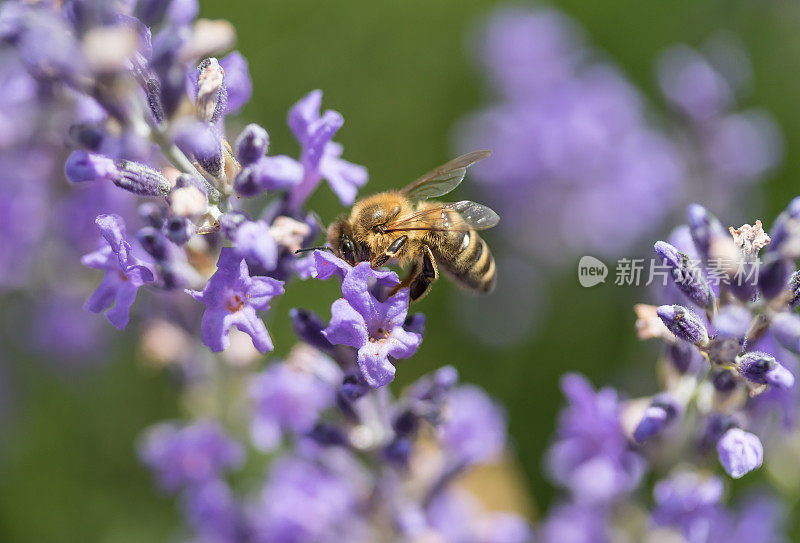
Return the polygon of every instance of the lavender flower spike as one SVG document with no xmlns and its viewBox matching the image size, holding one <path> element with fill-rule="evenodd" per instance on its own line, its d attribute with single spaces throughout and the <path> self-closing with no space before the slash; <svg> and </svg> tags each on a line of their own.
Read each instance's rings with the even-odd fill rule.
<svg viewBox="0 0 800 543">
<path fill-rule="evenodd" d="M 106 274 L 98 288 L 86 302 L 85 307 L 88 311 L 98 313 L 113 306 L 106 314 L 110 322 L 120 330 L 124 330 L 129 321 L 131 308 L 139 287 L 154 280 L 153 272 L 140 260 L 132 255 L 131 245 L 125 239 L 125 226 L 122 218 L 116 215 L 99 215 L 95 221 L 103 235 L 104 243 L 99 249 L 82 257 L 81 262 L 88 267 L 105 270 Z"/>
<path fill-rule="evenodd" d="M 715 297 L 708 283 L 697 267 L 693 266 L 688 256 L 680 251 L 672 245 L 659 240 L 654 247 L 656 253 L 672 270 L 672 277 L 677 287 L 693 302 L 703 309 L 710 310 L 715 307 Z"/>
<path fill-rule="evenodd" d="M 236 255 L 232 248 L 223 248 L 218 263 L 218 270 L 211 278 L 202 292 L 190 290 L 186 292 L 207 306 L 201 324 L 201 335 L 203 342 L 214 352 L 224 351 L 230 344 L 228 334 L 232 325 L 251 336 L 254 345 L 262 354 L 273 349 L 272 342 L 264 324 L 257 316 L 256 311 L 268 309 L 270 298 L 283 293 L 283 282 L 269 277 L 251 277 L 244 259 Z"/>
<path fill-rule="evenodd" d="M 657 314 L 672 333 L 680 339 L 684 340 L 699 346 L 705 346 L 709 341 L 708 333 L 705 326 L 701 320 L 690 311 L 683 307 L 678 305 L 664 305 L 657 308 Z"/>
<path fill-rule="evenodd" d="M 748 352 L 736 358 L 737 368 L 740 374 L 746 379 L 752 382 L 760 384 L 768 384 L 778 388 L 789 388 L 793 386 L 794 382 L 794 377 L 791 372 L 776 361 L 774 357 L 764 352 Z"/>
<path fill-rule="evenodd" d="M 732 477 L 737 479 L 761 466 L 763 459 L 763 447 L 758 437 L 739 428 L 731 428 L 722 436 L 717 445 L 720 462 L 725 470 Z"/>
<path fill-rule="evenodd" d="M 335 344 L 347 345 L 358 349 L 358 363 L 362 374 L 369 385 L 376 388 L 386 385 L 394 378 L 395 368 L 388 357 L 407 358 L 414 354 L 421 342 L 421 335 L 406 331 L 403 327 L 408 308 L 409 293 L 408 289 L 403 289 L 383 302 L 379 302 L 368 290 L 368 280 L 376 275 L 367 262 L 356 265 L 345 277 L 342 286 L 344 297 L 334 302 L 332 309 L 332 317 L 330 325 L 323 333 L 328 340 Z"/>
</svg>

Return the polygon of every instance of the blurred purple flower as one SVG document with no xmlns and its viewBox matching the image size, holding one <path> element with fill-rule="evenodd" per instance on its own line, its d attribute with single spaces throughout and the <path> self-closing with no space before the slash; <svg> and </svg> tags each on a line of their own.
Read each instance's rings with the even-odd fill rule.
<svg viewBox="0 0 800 543">
<path fill-rule="evenodd" d="M 564 16 L 549 10 L 499 9 L 489 21 L 483 40 L 491 81 L 502 90 L 499 101 L 466 119 L 457 129 L 460 149 L 490 148 L 496 152 L 491 159 L 475 167 L 475 177 L 482 186 L 485 199 L 504 217 L 499 229 L 507 235 L 514 231 L 515 244 L 552 263 L 571 255 L 591 251 L 617 255 L 644 234 L 656 228 L 681 196 L 684 165 L 676 147 L 647 123 L 641 96 L 614 67 L 604 62 L 580 62 L 591 55 L 587 48 L 576 39 L 576 31 Z"/>
<path fill-rule="evenodd" d="M 688 543 L 710 543 L 714 541 L 722 541 L 716 539 L 724 525 L 725 520 L 723 510 L 720 505 L 724 491 L 722 480 L 714 476 L 704 477 L 692 472 L 681 472 L 667 479 L 657 482 L 654 489 L 655 506 L 652 515 L 653 522 L 658 526 L 670 526 L 680 530 Z"/>
<path fill-rule="evenodd" d="M 719 459 L 726 472 L 733 478 L 737 479 L 760 467 L 763 461 L 763 447 L 760 440 L 756 435 L 744 431 L 738 428 L 732 428 L 725 433 L 717 444 Z"/>
<path fill-rule="evenodd" d="M 162 423 L 153 427 L 146 432 L 139 450 L 139 455 L 142 462 L 154 471 L 160 485 L 165 491 L 173 492 L 190 485 L 212 481 L 224 472 L 239 467 L 244 460 L 244 450 L 242 446 L 228 437 L 214 421 L 201 421 L 187 426 L 181 426 L 171 423 Z"/>
<path fill-rule="evenodd" d="M 549 510 L 546 518 L 544 518 L 539 532 L 539 536 L 542 543 L 610 543 L 610 527 L 606 512 L 600 508 L 590 507 L 574 504 L 556 505 Z"/>
<path fill-rule="evenodd" d="M 264 372 L 255 377 L 250 387 L 250 395 L 254 404 L 251 431 L 253 441 L 260 450 L 272 451 L 279 445 L 282 434 L 286 432 L 302 435 L 311 431 L 319 418 L 321 412 L 333 404 L 334 396 L 333 388 L 311 373 L 295 370 L 283 362 L 271 366 Z"/>
<path fill-rule="evenodd" d="M 506 437 L 506 422 L 504 412 L 480 389 L 473 386 L 462 386 L 447 394 L 445 412 L 442 422 L 438 429 L 439 438 L 450 459 L 458 463 L 468 464 L 491 461 L 497 459 L 504 449 Z"/>
<path fill-rule="evenodd" d="M 323 543 L 331 543 L 348 540 L 346 535 L 351 527 L 358 502 L 358 495 L 352 481 L 310 460 L 286 457 L 275 461 L 271 466 L 269 479 L 258 501 L 251 509 L 252 540 L 257 543 L 270 543 L 279 541 L 283 543 L 301 543 L 313 541 Z"/>
<path fill-rule="evenodd" d="M 620 422 L 620 407 L 616 392 L 609 387 L 595 392 L 584 377 L 577 374 L 567 374 L 560 383 L 569 403 L 559 416 L 556 441 L 549 449 L 547 458 L 550 475 L 556 482 L 566 487 L 576 502 L 607 503 L 631 491 L 638 483 L 644 471 L 644 460 L 629 448 L 628 441 Z"/>
</svg>

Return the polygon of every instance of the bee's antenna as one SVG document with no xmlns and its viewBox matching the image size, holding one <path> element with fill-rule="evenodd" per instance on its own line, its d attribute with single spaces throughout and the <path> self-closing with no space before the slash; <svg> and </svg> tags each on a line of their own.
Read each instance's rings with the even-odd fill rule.
<svg viewBox="0 0 800 543">
<path fill-rule="evenodd" d="M 321 247 L 316 247 L 302 248 L 295 251 L 295 254 L 316 250 L 324 250 L 328 251 L 333 252 L 332 248 L 331 247 L 323 246 L 319 246 Z"/>
</svg>

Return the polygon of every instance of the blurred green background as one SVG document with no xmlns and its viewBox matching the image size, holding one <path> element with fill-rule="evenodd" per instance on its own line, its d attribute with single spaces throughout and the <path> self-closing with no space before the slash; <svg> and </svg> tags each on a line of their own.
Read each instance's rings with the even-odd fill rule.
<svg viewBox="0 0 800 543">
<path fill-rule="evenodd" d="M 456 119 L 488 102 L 485 83 L 466 51 L 468 36 L 497 2 L 482 0 L 323 1 L 202 0 L 201 16 L 231 20 L 239 34 L 238 49 L 249 59 L 255 94 L 241 118 L 267 127 L 276 153 L 295 154 L 297 148 L 285 124 L 287 108 L 315 87 L 324 90 L 323 106 L 341 111 L 346 122 L 337 139 L 345 145 L 345 159 L 369 167 L 368 193 L 399 186 L 452 156 L 449 133 Z M 78 374 L 55 373 L 45 361 L 32 360 L 13 365 L 10 411 L 0 432 L 0 542 L 165 541 L 177 525 L 174 505 L 154 492 L 147 472 L 137 464 L 133 443 L 142 429 L 154 422 L 181 414 L 175 390 L 165 374 L 147 370 L 135 361 L 135 333 L 121 334 L 107 327 L 119 339 L 107 365 Z M 597 384 L 619 384 L 634 394 L 651 391 L 655 346 L 636 341 L 632 303 L 648 298 L 646 291 L 613 286 L 613 281 L 590 290 L 579 287 L 571 268 L 548 284 L 542 322 L 523 343 L 504 349 L 486 347 L 467 334 L 454 315 L 453 298 L 464 295 L 443 281 L 417 309 L 427 314 L 427 334 L 419 354 L 399 368 L 398 387 L 447 362 L 458 367 L 464 381 L 479 383 L 504 404 L 510 417 L 510 431 L 526 485 L 540 508 L 546 505 L 554 494 L 541 472 L 541 459 L 562 401 L 557 382 L 564 371 L 583 371 Z M 800 95 L 800 3 L 785 1 L 602 1 L 572 0 L 554 3 L 583 26 L 592 44 L 605 51 L 646 95 L 655 96 L 654 59 L 663 48 L 678 41 L 696 45 L 721 28 L 740 36 L 753 60 L 755 89 L 743 105 L 762 105 L 776 117 L 785 135 L 786 163 L 762 188 L 763 202 L 755 201 L 747 216 L 724 218 L 731 225 L 762 217 L 767 224 L 798 190 L 800 163 L 800 116 L 796 98 Z M 327 318 L 334 284 L 296 284 L 274 309 L 271 331 L 280 355 L 294 342 L 286 315 L 291 306 L 311 307 Z M 315 195 L 312 205 L 327 222 L 343 211 L 326 187 Z"/>
</svg>

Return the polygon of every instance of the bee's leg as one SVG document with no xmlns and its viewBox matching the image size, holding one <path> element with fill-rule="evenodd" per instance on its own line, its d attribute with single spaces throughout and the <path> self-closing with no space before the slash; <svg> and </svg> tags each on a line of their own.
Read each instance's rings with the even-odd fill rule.
<svg viewBox="0 0 800 543">
<path fill-rule="evenodd" d="M 425 245 L 418 266 L 414 266 L 417 272 L 409 286 L 410 290 L 410 297 L 411 301 L 417 301 L 424 297 L 428 292 L 433 282 L 438 279 L 438 269 L 431 250 L 427 245 Z"/>
<path fill-rule="evenodd" d="M 408 236 L 404 235 L 391 242 L 393 243 L 386 249 L 386 251 L 374 258 L 370 263 L 371 267 L 375 269 L 382 266 L 399 252 L 408 240 Z"/>
</svg>

